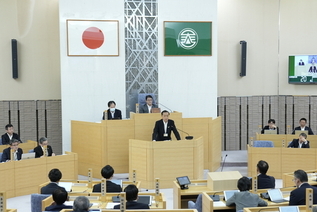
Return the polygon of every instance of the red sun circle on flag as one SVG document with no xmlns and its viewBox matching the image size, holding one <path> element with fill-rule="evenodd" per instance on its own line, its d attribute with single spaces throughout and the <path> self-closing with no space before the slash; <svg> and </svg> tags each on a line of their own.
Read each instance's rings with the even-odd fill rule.
<svg viewBox="0 0 317 212">
<path fill-rule="evenodd" d="M 96 27 L 90 27 L 85 30 L 82 35 L 82 40 L 84 44 L 87 48 L 93 49 L 97 49 L 97 48 L 101 47 L 104 42 L 104 35 L 102 31 L 102 30 Z"/>
</svg>

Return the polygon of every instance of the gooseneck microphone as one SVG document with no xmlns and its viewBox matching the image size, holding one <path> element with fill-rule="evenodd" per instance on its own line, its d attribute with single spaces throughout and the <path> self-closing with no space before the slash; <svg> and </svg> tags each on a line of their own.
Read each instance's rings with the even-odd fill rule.
<svg viewBox="0 0 317 212">
<path fill-rule="evenodd" d="M 223 170 L 223 166 L 224 168 L 225 161 L 227 157 L 227 154 L 226 154 L 222 163 L 221 173 Z"/>
<path fill-rule="evenodd" d="M 180 129 L 176 128 L 178 130 L 188 135 L 187 137 L 186 135 L 185 139 L 187 140 L 191 140 L 195 137 L 189 135 L 189 134 L 189 133 L 186 132 Z"/>
<path fill-rule="evenodd" d="M 157 104 L 160 105 L 164 107 L 170 111 L 172 114 L 173 110 L 172 110 L 166 106 L 160 103 Z"/>
</svg>

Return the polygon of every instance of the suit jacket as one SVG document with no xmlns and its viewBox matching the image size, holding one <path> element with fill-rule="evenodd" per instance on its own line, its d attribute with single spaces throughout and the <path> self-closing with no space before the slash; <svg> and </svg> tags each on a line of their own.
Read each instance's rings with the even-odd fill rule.
<svg viewBox="0 0 317 212">
<path fill-rule="evenodd" d="M 313 190 L 313 204 L 317 204 L 317 188 L 308 184 L 309 183 L 303 183 L 300 187 L 294 190 L 290 193 L 290 198 L 289 205 L 305 205 L 306 203 L 306 188 L 312 188 Z"/>
<path fill-rule="evenodd" d="M 4 134 L 1 136 L 2 142 L 3 145 L 10 144 L 10 139 L 8 135 L 7 134 L 6 132 L 5 134 Z M 14 133 L 13 132 L 13 137 L 11 137 L 20 141 L 22 144 L 22 141 L 20 139 L 18 134 Z"/>
<path fill-rule="evenodd" d="M 299 139 L 293 139 L 293 140 L 288 146 L 288 147 L 293 148 L 299 148 Z M 301 148 L 310 148 L 309 142 L 307 139 L 307 144 L 303 143 Z"/>
<path fill-rule="evenodd" d="M 149 205 L 143 203 L 139 203 L 135 201 L 127 201 L 126 204 L 126 209 L 150 209 L 149 206 Z M 115 205 L 114 208 L 115 209 L 120 209 L 120 203 L 119 205 Z"/>
<path fill-rule="evenodd" d="M 11 148 L 9 147 L 5 149 L 4 148 L 1 160 L 1 162 L 7 162 L 5 161 L 10 160 L 11 156 L 10 157 L 11 152 Z M 20 160 L 21 160 L 21 157 L 23 153 L 23 150 L 20 148 L 18 148 L 17 153 L 17 159 Z"/>
<path fill-rule="evenodd" d="M 257 178 L 258 180 L 258 189 L 262 189 L 275 188 L 275 178 L 271 176 L 269 176 L 265 174 L 260 174 L 260 176 L 259 174 Z"/>
<path fill-rule="evenodd" d="M 114 116 L 114 117 L 113 119 L 110 111 L 108 108 L 107 113 L 107 120 L 119 119 L 123 119 L 122 118 L 121 110 L 115 109 Z M 103 120 L 105 120 L 105 112 L 103 112 Z"/>
<path fill-rule="evenodd" d="M 229 206 L 236 205 L 236 211 L 243 210 L 244 207 L 254 207 L 263 206 L 267 206 L 267 202 L 262 199 L 256 194 L 251 193 L 248 191 L 244 191 L 240 192 L 236 192 L 232 197 L 227 200 L 226 205 Z"/>
<path fill-rule="evenodd" d="M 50 183 L 45 186 L 41 188 L 41 194 L 49 194 L 51 195 L 54 191 L 55 190 L 58 188 L 60 188 L 66 191 L 64 187 L 60 187 L 57 183 L 52 182 Z"/>
<path fill-rule="evenodd" d="M 143 104 L 145 105 L 141 105 L 139 108 L 139 113 L 149 113 L 147 104 Z M 154 104 L 152 104 L 152 108 L 158 108 L 158 106 Z"/>
<path fill-rule="evenodd" d="M 270 130 L 269 125 L 266 126 L 262 129 L 261 134 L 264 134 L 265 130 Z M 277 134 L 279 134 L 279 128 L 277 127 L 274 129 L 277 130 Z"/>
<path fill-rule="evenodd" d="M 117 193 L 122 191 L 122 190 L 121 186 L 112 182 L 108 180 L 106 182 L 106 192 L 109 193 Z M 99 184 L 97 184 L 93 186 L 93 192 L 101 192 L 101 183 Z"/>
<path fill-rule="evenodd" d="M 152 140 L 161 141 L 167 140 L 171 140 L 171 132 L 172 130 L 174 134 L 177 139 L 177 140 L 181 140 L 181 138 L 179 134 L 175 125 L 174 121 L 169 119 L 168 122 L 167 127 L 167 131 L 166 133 L 168 134 L 167 137 L 164 137 L 164 132 L 165 134 L 164 127 L 163 119 L 156 121 L 155 127 L 154 127 L 152 136 Z"/>
<path fill-rule="evenodd" d="M 64 209 L 72 209 L 72 206 L 68 206 L 63 204 L 62 205 L 58 205 L 54 204 L 55 202 L 53 204 L 45 208 L 45 211 L 60 211 Z"/>
<path fill-rule="evenodd" d="M 44 153 L 42 148 L 39 144 L 38 146 L 34 148 L 35 156 L 35 158 L 37 158 L 41 157 Z M 53 151 L 51 146 L 49 145 L 47 145 L 47 148 L 48 156 L 52 156 Z"/>
<path fill-rule="evenodd" d="M 308 135 L 314 135 L 314 134 L 310 127 L 305 126 L 305 131 L 308 131 Z M 296 129 L 297 130 L 301 130 L 301 127 L 300 126 L 296 127 L 293 131 L 292 134 L 295 134 Z"/>
</svg>

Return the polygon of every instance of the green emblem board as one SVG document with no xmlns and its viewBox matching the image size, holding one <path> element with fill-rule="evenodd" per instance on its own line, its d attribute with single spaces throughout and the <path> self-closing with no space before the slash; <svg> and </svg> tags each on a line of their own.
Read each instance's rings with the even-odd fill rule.
<svg viewBox="0 0 317 212">
<path fill-rule="evenodd" d="M 211 36 L 212 30 L 212 22 L 175 22 L 165 21 L 164 24 L 164 41 L 165 39 L 164 48 L 164 55 L 167 56 L 212 56 L 211 46 L 212 48 L 212 40 Z"/>
</svg>

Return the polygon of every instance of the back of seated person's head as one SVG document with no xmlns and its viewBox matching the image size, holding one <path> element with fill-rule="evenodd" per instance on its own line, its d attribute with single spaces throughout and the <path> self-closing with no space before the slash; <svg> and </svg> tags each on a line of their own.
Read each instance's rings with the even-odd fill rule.
<svg viewBox="0 0 317 212">
<path fill-rule="evenodd" d="M 106 179 L 110 179 L 113 175 L 114 174 L 114 170 L 112 166 L 108 165 L 106 165 L 106 166 L 102 168 L 101 173 L 102 177 Z"/>
<path fill-rule="evenodd" d="M 240 191 L 246 191 L 250 190 L 251 186 L 251 182 L 249 178 L 245 177 L 243 177 L 239 179 L 237 183 L 237 186 Z"/>
<path fill-rule="evenodd" d="M 306 172 L 302 170 L 296 170 L 294 173 L 294 178 L 297 178 L 299 181 L 303 183 L 304 182 L 308 182 L 308 177 Z"/>
<path fill-rule="evenodd" d="M 88 198 L 84 196 L 79 196 L 74 200 L 73 207 L 73 211 L 89 211 L 90 206 L 90 202 Z"/>
<path fill-rule="evenodd" d="M 259 173 L 264 174 L 266 174 L 269 168 L 269 166 L 267 162 L 262 160 L 260 160 L 257 165 L 257 170 L 258 168 Z"/>
<path fill-rule="evenodd" d="M 54 201 L 57 205 L 61 205 L 68 199 L 68 195 L 67 191 L 63 190 L 65 189 L 57 188 L 59 189 L 55 189 L 52 194 L 52 197 Z"/>
<path fill-rule="evenodd" d="M 59 182 L 62 177 L 62 174 L 60 170 L 58 169 L 53 169 L 49 172 L 48 176 L 51 182 Z"/>
<path fill-rule="evenodd" d="M 129 201 L 133 201 L 137 199 L 138 197 L 138 189 L 135 185 L 131 184 L 127 186 L 124 190 L 124 191 L 126 194 L 126 200 Z"/>
</svg>

